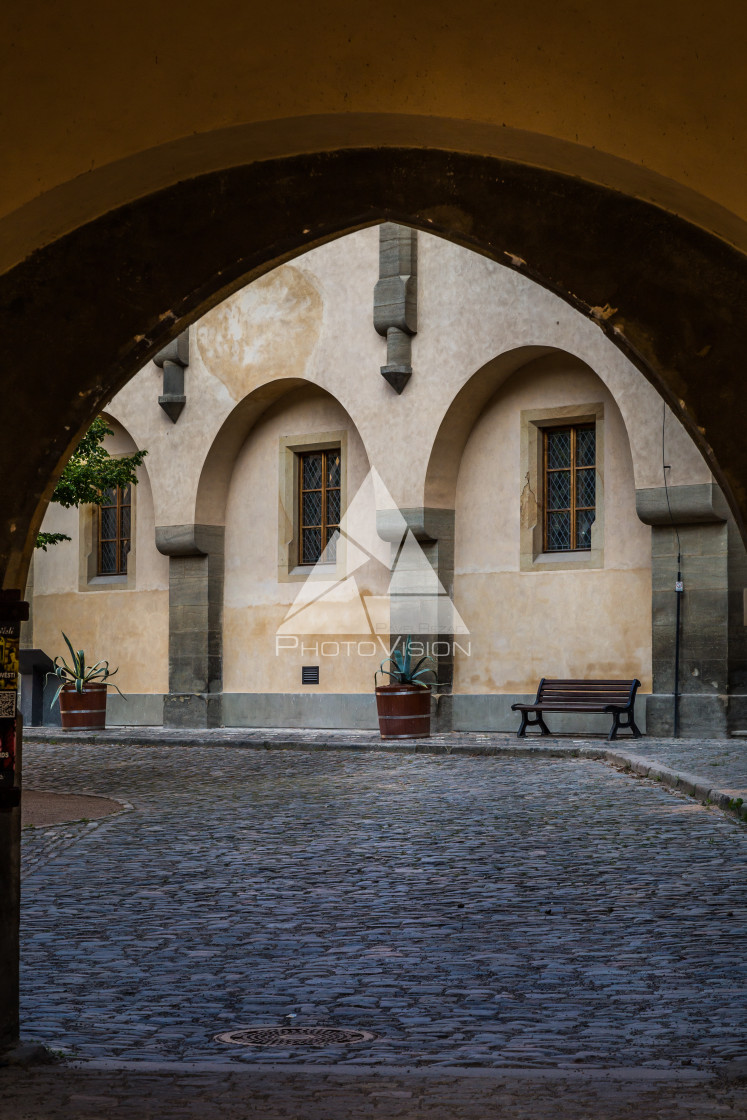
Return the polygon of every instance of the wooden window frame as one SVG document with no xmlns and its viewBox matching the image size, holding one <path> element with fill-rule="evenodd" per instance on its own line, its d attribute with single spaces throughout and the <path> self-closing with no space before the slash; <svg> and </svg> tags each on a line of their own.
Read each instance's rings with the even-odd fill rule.
<svg viewBox="0 0 747 1120">
<path fill-rule="evenodd" d="M 543 551 L 548 554 L 566 552 L 591 552 L 592 545 L 579 546 L 575 543 L 577 539 L 577 513 L 593 510 L 596 518 L 597 511 L 596 490 L 594 506 L 577 506 L 577 491 L 576 475 L 578 471 L 597 470 L 597 453 L 596 422 L 584 422 L 574 424 L 548 426 L 542 429 L 543 447 L 542 467 L 543 471 Z M 550 510 L 547 498 L 549 491 L 548 476 L 553 473 L 560 473 L 570 470 L 570 507 Z M 571 546 L 567 549 L 554 549 L 550 546 L 548 527 L 550 513 L 570 512 L 570 532 Z M 564 431 L 570 432 L 570 467 L 552 468 L 548 466 L 548 444 L 550 435 L 557 434 Z M 596 455 L 594 463 L 579 468 L 576 463 L 577 435 L 581 430 L 590 430 L 595 432 L 594 450 Z"/>
<path fill-rule="evenodd" d="M 97 507 L 97 535 L 96 558 L 96 575 L 101 576 L 119 576 L 126 575 L 128 571 L 128 559 L 132 546 L 132 487 L 128 486 L 124 492 L 120 486 L 115 488 L 115 502 Z M 104 509 L 116 509 L 116 536 L 104 538 L 102 534 L 102 521 Z M 117 563 L 114 570 L 104 571 L 102 559 L 103 553 L 103 545 L 115 542 Z M 129 510 L 130 522 L 130 531 L 126 536 L 122 531 L 122 519 L 124 510 Z M 128 544 L 127 551 L 123 554 L 123 545 Z"/>
<path fill-rule="evenodd" d="M 342 479 L 343 471 L 342 448 L 334 447 L 310 449 L 297 454 L 298 486 L 298 551 L 297 562 L 299 567 L 313 567 L 322 557 L 333 533 L 339 530 L 339 522 L 334 524 L 328 523 L 328 491 L 338 492 L 340 499 L 340 512 L 342 512 Z M 321 525 L 307 525 L 304 521 L 304 495 L 321 491 Z M 305 460 L 312 456 L 322 456 L 321 486 L 317 488 L 304 488 L 304 466 Z M 304 529 L 321 529 L 321 546 L 319 556 L 314 560 L 304 560 Z M 340 481 L 337 486 L 328 486 L 328 454 L 337 454 L 340 458 Z"/>
</svg>

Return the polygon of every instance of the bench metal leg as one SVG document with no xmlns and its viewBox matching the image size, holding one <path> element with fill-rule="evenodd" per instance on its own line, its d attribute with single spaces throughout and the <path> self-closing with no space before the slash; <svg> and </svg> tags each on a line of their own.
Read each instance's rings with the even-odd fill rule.
<svg viewBox="0 0 747 1120">
<path fill-rule="evenodd" d="M 630 729 L 632 733 L 632 737 L 637 739 L 643 736 L 635 722 L 632 711 L 615 711 L 613 714 L 613 722 L 611 730 L 608 736 L 608 741 L 613 741 L 617 739 L 617 734 L 620 729 Z M 622 716 L 626 717 L 623 723 Z"/>
<path fill-rule="evenodd" d="M 524 711 L 522 714 L 522 720 L 520 728 L 517 733 L 517 737 L 525 737 L 526 733 L 527 727 L 539 726 L 541 731 L 541 736 L 551 736 L 551 732 L 545 723 L 541 713 L 536 713 L 536 718 L 530 719 L 530 712 Z"/>
</svg>

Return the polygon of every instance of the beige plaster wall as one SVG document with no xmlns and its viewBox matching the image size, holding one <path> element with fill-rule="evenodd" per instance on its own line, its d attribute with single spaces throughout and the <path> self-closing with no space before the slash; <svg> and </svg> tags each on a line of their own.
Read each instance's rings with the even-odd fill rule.
<svg viewBox="0 0 747 1120">
<path fill-rule="evenodd" d="M 457 652 L 455 668 L 455 693 L 534 693 L 541 676 L 619 678 L 639 677 L 645 692 L 651 688 L 651 589 L 650 530 L 636 517 L 633 470 L 625 425 L 613 397 L 600 378 L 559 356 L 554 367 L 519 371 L 505 383 L 482 413 L 467 443 L 458 477 L 456 515 L 455 604 L 470 631 L 470 657 Z M 604 567 L 597 569 L 520 572 L 521 410 L 602 403 L 604 408 Z"/>
<path fill-rule="evenodd" d="M 154 527 L 200 521 L 227 525 L 226 638 L 226 691 L 298 691 L 303 654 L 275 665 L 273 636 L 296 591 L 277 582 L 277 440 L 282 436 L 346 428 L 350 433 L 349 488 L 370 462 L 401 507 L 459 505 L 459 608 L 468 624 L 481 622 L 471 605 L 485 595 L 499 603 L 519 602 L 529 587 L 557 578 L 552 588 L 599 587 L 600 601 L 615 600 L 614 579 L 638 639 L 619 636 L 618 650 L 648 648 L 649 585 L 644 528 L 632 514 L 635 488 L 662 485 L 662 418 L 666 412 L 666 456 L 673 485 L 711 480 L 702 457 L 650 385 L 593 323 L 523 276 L 440 238 L 419 234 L 419 329 L 412 346 L 413 378 L 399 397 L 378 373 L 386 358 L 386 343 L 372 327 L 373 291 L 378 275 L 378 229 L 366 229 L 321 247 L 235 294 L 190 329 L 190 363 L 185 376 L 187 405 L 175 425 L 158 405 L 163 372 L 151 363 L 110 402 L 108 412 L 121 425 L 111 449 L 148 448 L 146 482 L 136 493 L 136 591 L 111 590 L 80 594 L 77 542 L 38 558 L 37 585 L 39 635 L 48 643 L 58 627 L 51 610 L 65 612 L 68 595 L 83 615 L 103 616 L 120 596 L 150 620 L 160 677 L 148 676 L 152 691 L 166 689 L 168 561 L 154 549 Z M 484 370 L 490 374 L 490 392 L 499 392 L 503 383 L 513 410 L 574 401 L 576 395 L 608 402 L 613 469 L 607 483 L 614 506 L 607 506 L 604 572 L 518 575 L 518 509 L 512 508 L 518 468 L 506 459 L 495 494 L 503 505 L 502 533 L 487 546 L 482 518 L 492 516 L 478 487 L 465 506 L 471 472 L 495 468 L 495 447 L 483 440 Z M 231 482 L 227 500 L 206 486 L 206 461 L 244 402 L 289 378 L 300 379 L 332 396 L 286 397 L 262 416 L 245 442 L 229 443 L 213 469 Z M 514 689 L 516 650 L 498 658 L 497 639 L 486 634 L 483 669 L 458 668 L 457 687 Z M 358 666 L 350 656 L 322 669 L 320 689 L 331 691 L 369 689 L 372 657 Z M 570 354 L 544 360 L 558 363 L 549 382 L 530 381 L 513 371 L 538 351 Z M 44 527 L 64 529 L 77 538 L 77 516 L 51 507 Z M 500 436 L 501 455 L 517 454 L 518 430 Z M 520 648 L 526 648 L 525 618 L 533 612 L 519 611 L 513 622 Z M 600 667 L 609 660 L 607 642 L 586 652 Z M 450 464 L 451 480 L 433 482 L 436 464 Z M 270 649 L 273 658 L 248 656 L 247 634 L 258 649 Z M 640 679 L 649 671 L 642 654 L 634 654 Z M 142 596 L 160 592 L 157 609 Z M 380 593 L 381 574 L 367 573 Z M 597 374 L 579 374 L 579 360 Z M 618 499 L 625 518 L 612 516 Z M 494 633 L 510 632 L 505 618 Z M 516 580 L 515 590 L 505 591 L 505 580 Z M 614 656 L 623 676 L 623 653 Z M 507 417 L 505 401 L 495 416 Z M 569 650 L 560 643 L 557 658 Z"/>
<path fill-rule="evenodd" d="M 301 257 L 305 270 L 313 271 L 325 302 L 325 327 L 308 368 L 308 376 L 331 391 L 343 403 L 359 429 L 370 456 L 396 501 L 404 507 L 423 504 L 434 440 L 458 393 L 478 370 L 498 355 L 533 346 L 553 347 L 577 356 L 595 369 L 618 401 L 630 434 L 636 487 L 661 485 L 661 424 L 665 409 L 667 416 L 667 460 L 672 466 L 669 482 L 673 485 L 711 480 L 710 471 L 689 437 L 649 383 L 595 325 L 545 289 L 509 269 L 437 237 L 418 234 L 418 332 L 412 343 L 413 376 L 403 394 L 398 398 L 377 371 L 386 359 L 385 343 L 372 327 L 373 290 L 378 274 L 378 229 L 359 231 Z M 446 495 L 442 504 L 452 505 L 453 495 Z"/>
<path fill-rule="evenodd" d="M 151 362 L 111 402 L 109 408 L 133 434 L 139 445 L 148 447 L 157 525 L 193 523 L 206 457 L 222 427 L 242 399 L 252 392 L 279 379 L 297 377 L 326 387 L 348 411 L 356 410 L 365 418 L 373 407 L 381 412 L 383 395 L 377 381 L 388 390 L 371 359 L 371 345 L 381 341 L 371 325 L 373 290 L 378 274 L 378 230 L 365 230 L 310 253 L 291 266 L 283 266 L 223 302 L 190 329 L 190 363 L 184 379 L 187 402 L 177 424 L 172 424 L 157 402 L 162 379 L 161 370 Z M 222 525 L 224 510 L 200 511 L 199 520 Z M 220 470 L 230 471 L 231 464 L 221 463 Z"/>
<path fill-rule="evenodd" d="M 453 403 L 470 378 L 490 361 L 526 347 L 553 347 L 575 356 L 593 368 L 615 398 L 628 428 L 636 487 L 658 486 L 662 484 L 661 431 L 663 415 L 666 411 L 668 461 L 672 466 L 669 482 L 673 485 L 709 481 L 712 476 L 700 453 L 652 386 L 595 325 L 543 288 L 520 275 L 443 240 L 419 234 L 419 331 L 413 343 L 413 367 L 411 415 L 429 429 L 430 443 L 424 441 L 410 461 L 410 474 L 426 487 L 430 463 L 422 461 L 433 445 L 437 428 L 449 415 Z M 450 505 L 454 496 L 445 492 L 428 503 Z M 462 446 L 455 446 L 450 452 L 459 458 Z M 470 408 L 469 401 L 460 401 L 459 408 Z"/>
<path fill-rule="evenodd" d="M 363 443 L 345 410 L 328 395 L 312 387 L 291 393 L 272 408 L 253 429 L 238 457 L 231 482 L 226 533 L 226 569 L 224 611 L 224 692 L 300 692 L 302 664 L 320 665 L 320 686 L 304 686 L 304 691 L 337 693 L 371 691 L 373 673 L 384 655 L 378 647 L 369 655 L 359 655 L 357 643 L 371 636 L 334 633 L 334 629 L 300 634 L 297 647 L 293 647 L 294 622 L 283 640 L 281 652 L 277 652 L 276 633 L 300 594 L 306 594 L 304 581 L 279 582 L 278 573 L 279 468 L 281 439 L 339 430 L 347 431 L 347 494 L 352 499 L 368 474 L 369 464 Z M 374 561 L 354 571 L 357 584 L 362 595 L 386 593 L 388 572 Z M 327 575 L 330 581 L 343 579 L 347 571 L 343 563 Z M 334 652 L 336 641 L 355 641 L 355 648 Z M 302 632 L 310 626 L 310 615 L 301 616 L 298 627 Z"/>
<path fill-rule="evenodd" d="M 66 533 L 72 539 L 48 547 L 47 551 L 36 550 L 33 561 L 34 581 L 34 617 L 37 618 L 39 599 L 44 596 L 77 592 L 80 567 L 79 556 L 81 521 L 86 512 L 50 504 L 42 524 L 42 531 Z"/>
<path fill-rule="evenodd" d="M 168 693 L 168 592 L 143 590 L 135 593 L 124 591 L 105 592 L 95 596 L 74 594 L 42 595 L 34 599 L 34 643 L 51 657 L 60 654 L 69 662 L 69 654 L 61 636 L 61 630 L 66 633 L 76 649 L 84 649 L 88 665 L 103 659 L 109 660 L 111 669 L 119 668 L 115 681 L 124 694 Z"/>
<path fill-rule="evenodd" d="M 120 667 L 115 680 L 124 693 L 160 693 L 168 690 L 168 560 L 155 550 L 154 510 L 148 470 L 144 464 L 138 471 L 138 485 L 134 489 L 134 586 L 129 590 L 126 585 L 101 580 L 89 582 L 80 544 L 86 521 L 93 516 L 92 508 L 66 509 L 50 504 L 42 529 L 67 533 L 73 539 L 34 554 L 34 591 L 32 617 L 34 646 L 53 656 L 60 654 L 69 659 L 60 632 L 66 632 L 76 649 L 84 648 L 89 664 L 107 658 L 112 668 Z M 108 414 L 106 419 L 115 432 L 103 444 L 111 454 L 128 454 L 138 448 L 126 430 Z"/>
<path fill-rule="evenodd" d="M 275 377 L 302 377 L 306 375 L 308 362 L 317 344 L 322 328 L 323 304 L 319 279 L 300 266 L 282 266 L 244 288 L 209 312 L 195 325 L 193 340 L 203 368 L 218 377 L 235 401 L 239 401 L 259 385 Z"/>
<path fill-rule="evenodd" d="M 148 447 L 157 525 L 192 523 L 205 459 L 221 427 L 246 395 L 281 378 L 298 377 L 328 389 L 350 415 L 393 498 L 400 506 L 453 505 L 453 493 L 429 493 L 433 444 L 457 397 L 476 372 L 499 355 L 534 346 L 555 347 L 581 358 L 597 372 L 616 398 L 629 431 L 636 487 L 661 486 L 661 424 L 665 407 L 658 394 L 596 326 L 546 290 L 514 272 L 444 240 L 419 233 L 419 329 L 412 346 L 413 377 L 399 398 L 378 372 L 386 360 L 386 343 L 373 328 L 373 291 L 378 275 L 378 228 L 363 230 L 321 247 L 266 276 L 223 302 L 191 329 L 190 365 L 185 378 L 187 405 L 175 425 L 157 404 L 162 375 L 152 362 L 115 397 L 109 407 L 140 446 Z M 680 424 L 667 408 L 667 460 L 671 465 L 670 484 L 710 481 L 710 471 Z M 201 511 L 198 520 L 223 523 L 223 509 Z M 458 462 L 462 448 L 457 445 L 445 452 Z"/>
</svg>

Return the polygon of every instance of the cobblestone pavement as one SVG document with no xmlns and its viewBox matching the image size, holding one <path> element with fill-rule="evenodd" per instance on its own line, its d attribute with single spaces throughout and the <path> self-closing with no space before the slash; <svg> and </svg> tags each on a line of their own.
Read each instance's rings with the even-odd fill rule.
<svg viewBox="0 0 747 1120">
<path fill-rule="evenodd" d="M 399 753 L 512 754 L 603 757 L 607 751 L 635 754 L 706 779 L 715 786 L 747 798 L 747 739 L 665 739 L 645 736 L 639 741 L 625 735 L 610 745 L 603 736 L 582 737 L 569 735 L 541 738 L 534 734 L 520 740 L 514 734 L 455 732 L 436 734 L 427 739 L 383 743 L 377 731 L 360 730 L 258 728 L 223 728 L 207 730 L 181 730 L 159 727 L 114 727 L 102 732 L 69 733 L 34 727 L 25 730 L 24 735 L 31 742 L 85 743 L 96 746 L 106 744 L 205 746 L 234 745 L 257 749 L 372 750 Z"/>
<path fill-rule="evenodd" d="M 713 809 L 591 761 L 333 752 L 261 752 L 232 747 L 93 747 L 68 743 L 64 747 L 27 745 L 26 782 L 39 788 L 94 792 L 131 802 L 135 809 L 93 823 L 25 831 L 22 987 L 24 1035 L 86 1058 L 220 1062 L 247 1069 L 258 1063 L 391 1067 L 570 1069 L 614 1066 L 659 1071 L 707 1071 L 747 1059 L 745 1024 L 745 825 Z M 346 1048 L 252 1050 L 213 1042 L 214 1034 L 234 1027 L 285 1022 L 368 1029 L 378 1036 L 372 1043 Z"/>
</svg>

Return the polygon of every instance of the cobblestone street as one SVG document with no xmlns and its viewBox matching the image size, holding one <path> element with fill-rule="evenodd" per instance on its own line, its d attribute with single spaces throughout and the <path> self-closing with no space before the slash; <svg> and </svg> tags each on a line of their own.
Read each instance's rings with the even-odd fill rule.
<svg viewBox="0 0 747 1120">
<path fill-rule="evenodd" d="M 95 792 L 130 802 L 135 808 L 96 822 L 25 830 L 22 992 L 24 1035 L 83 1058 L 252 1063 L 506 1068 L 621 1067 L 704 1070 L 746 1058 L 744 940 L 747 929 L 744 888 L 747 831 L 731 817 L 588 760 L 426 757 L 376 753 L 259 752 L 237 748 L 34 746 L 26 748 L 26 782 L 32 788 Z M 213 1035 L 237 1026 L 286 1023 L 362 1028 L 378 1035 L 373 1042 L 347 1048 L 255 1050 L 217 1043 Z"/>
</svg>

